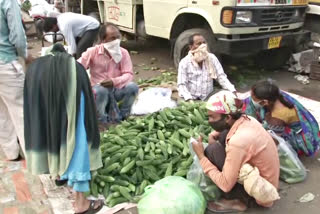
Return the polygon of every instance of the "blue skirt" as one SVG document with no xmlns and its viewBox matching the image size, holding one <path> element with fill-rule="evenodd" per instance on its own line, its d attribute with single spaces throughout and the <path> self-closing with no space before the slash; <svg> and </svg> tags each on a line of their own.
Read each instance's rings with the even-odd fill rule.
<svg viewBox="0 0 320 214">
<path fill-rule="evenodd" d="M 89 152 L 88 148 L 87 137 L 84 120 L 85 104 L 84 96 L 81 91 L 80 105 L 80 109 L 77 122 L 76 131 L 76 139 L 75 148 L 70 162 L 68 168 L 65 173 L 61 176 L 60 180 L 68 180 L 68 185 L 72 187 L 77 192 L 89 192 L 89 181 L 91 180 Z"/>
</svg>

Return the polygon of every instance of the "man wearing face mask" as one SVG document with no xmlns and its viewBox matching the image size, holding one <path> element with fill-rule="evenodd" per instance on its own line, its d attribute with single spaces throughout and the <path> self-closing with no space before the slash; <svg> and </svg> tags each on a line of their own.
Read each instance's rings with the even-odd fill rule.
<svg viewBox="0 0 320 214">
<path fill-rule="evenodd" d="M 277 148 L 275 143 L 271 136 L 262 126 L 257 120 L 252 117 L 242 114 L 241 110 L 242 106 L 242 102 L 232 93 L 228 91 L 220 91 L 209 98 L 206 107 L 208 110 L 209 123 L 215 131 L 210 134 L 209 139 L 209 146 L 204 150 L 201 138 L 197 141 L 193 142 L 193 148 L 199 159 L 202 167 L 204 171 L 220 189 L 224 192 L 223 197 L 229 200 L 223 199 L 217 202 L 208 202 L 208 209 L 212 211 L 242 211 L 246 210 L 249 203 L 252 200 L 245 191 L 242 185 L 237 183 L 239 172 L 242 166 L 247 163 L 254 167 L 257 167 L 260 172 L 260 176 L 264 178 L 268 181 L 276 188 L 278 188 L 279 180 L 279 162 Z M 273 203 L 266 204 L 256 201 L 257 204 L 264 207 L 271 207 Z"/>
<path fill-rule="evenodd" d="M 208 52 L 208 49 L 205 38 L 199 34 L 195 34 L 189 37 L 189 46 L 190 50 L 187 56 L 180 61 L 178 72 L 178 86 L 179 96 L 186 100 L 205 100 L 213 92 L 214 88 L 213 84 L 213 80 L 217 80 L 223 89 L 236 93 L 236 90 L 233 84 L 231 84 L 226 75 L 219 61 L 215 55 Z"/>
<path fill-rule="evenodd" d="M 117 122 L 126 118 L 129 116 L 133 103 L 138 93 L 139 88 L 133 81 L 133 68 L 131 59 L 128 51 L 120 47 L 120 41 L 121 35 L 119 29 L 113 24 L 109 23 L 101 27 L 99 34 L 101 43 L 100 44 L 88 49 L 81 57 L 78 61 L 87 69 L 90 68 L 91 84 L 96 96 L 96 106 L 98 114 L 98 118 L 101 123 Z M 120 107 L 118 107 L 118 102 L 122 103 Z"/>
</svg>

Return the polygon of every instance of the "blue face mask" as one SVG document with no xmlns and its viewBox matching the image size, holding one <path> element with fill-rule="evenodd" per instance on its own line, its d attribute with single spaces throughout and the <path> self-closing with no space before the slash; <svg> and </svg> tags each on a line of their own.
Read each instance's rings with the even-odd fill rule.
<svg viewBox="0 0 320 214">
<path fill-rule="evenodd" d="M 252 103 L 256 109 L 259 109 L 264 107 L 259 103 L 255 101 L 252 99 L 251 98 Z"/>
</svg>

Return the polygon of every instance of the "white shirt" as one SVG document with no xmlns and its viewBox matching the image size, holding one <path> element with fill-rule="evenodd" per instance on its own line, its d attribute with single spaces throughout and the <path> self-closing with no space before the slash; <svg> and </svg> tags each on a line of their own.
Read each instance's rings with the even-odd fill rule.
<svg viewBox="0 0 320 214">
<path fill-rule="evenodd" d="M 70 47 L 70 53 L 72 54 L 76 53 L 76 49 L 77 47 L 75 38 L 77 37 L 81 37 L 86 31 L 91 30 L 97 29 L 100 25 L 100 24 L 97 20 L 92 17 L 80 14 L 73 13 L 67 12 L 69 13 L 63 13 L 57 17 L 57 21 L 59 29 L 65 37 L 65 38 L 67 42 Z"/>
<path fill-rule="evenodd" d="M 184 98 L 185 100 L 194 99 L 198 99 L 205 100 L 209 94 L 213 92 L 213 80 L 204 64 L 201 69 L 201 67 L 197 65 L 196 66 L 192 63 L 190 54 L 184 57 L 179 64 L 178 75 L 178 88 L 179 96 Z M 222 87 L 223 88 L 232 92 L 236 92 L 234 85 L 230 83 L 218 59 L 214 54 L 210 53 L 209 57 L 212 61 L 217 73 L 217 80 Z"/>
</svg>

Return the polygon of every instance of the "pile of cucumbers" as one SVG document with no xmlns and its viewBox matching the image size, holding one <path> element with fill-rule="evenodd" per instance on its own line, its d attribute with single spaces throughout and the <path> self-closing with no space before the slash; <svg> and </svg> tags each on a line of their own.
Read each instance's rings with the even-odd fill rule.
<svg viewBox="0 0 320 214">
<path fill-rule="evenodd" d="M 190 154 L 189 143 L 190 137 L 197 137 L 201 135 L 204 141 L 208 141 L 208 135 L 212 130 L 208 123 L 207 112 L 203 103 L 188 103 L 182 102 L 177 108 L 171 109 L 165 109 L 159 112 L 142 117 L 132 117 L 118 125 L 101 134 L 101 149 L 103 161 L 103 167 L 97 171 L 93 173 L 91 184 L 91 194 L 95 196 L 102 194 L 106 199 L 106 203 L 110 208 L 120 203 L 129 201 L 136 202 L 144 192 L 145 187 L 152 184 L 156 181 L 171 175 L 186 177 L 188 171 L 193 160 Z"/>
</svg>

